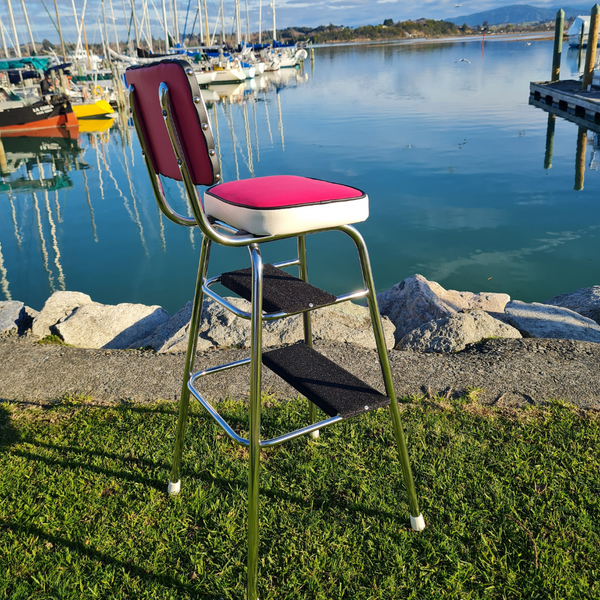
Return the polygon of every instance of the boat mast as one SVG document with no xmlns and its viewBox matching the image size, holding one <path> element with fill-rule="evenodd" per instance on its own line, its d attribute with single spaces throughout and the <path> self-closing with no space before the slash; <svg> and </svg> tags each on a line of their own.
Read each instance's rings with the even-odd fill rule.
<svg viewBox="0 0 600 600">
<path fill-rule="evenodd" d="M 235 0 L 235 8 L 236 30 L 236 42 L 238 46 L 241 44 L 241 33 L 240 10 L 240 4 L 239 0 Z"/>
<path fill-rule="evenodd" d="M 177 8 L 176 3 L 177 5 L 177 0 L 173 0 L 173 10 L 174 28 L 174 32 L 176 44 L 180 43 L 179 37 L 178 22 Z"/>
<path fill-rule="evenodd" d="M 221 32 L 222 44 L 224 47 L 225 43 L 225 28 L 224 11 L 223 0 L 221 0 L 221 25 L 222 27 Z"/>
<path fill-rule="evenodd" d="M 18 39 L 12 8 L 11 1 L 7 0 L 7 4 L 14 38 L 14 47 L 15 53 L 17 57 L 21 58 L 22 56 Z"/>
<path fill-rule="evenodd" d="M 107 30 L 106 20 L 105 7 L 105 1 L 101 0 L 102 16 L 103 19 L 104 37 L 106 41 L 106 57 L 105 55 L 106 60 L 109 60 L 109 40 Z"/>
<path fill-rule="evenodd" d="M 165 0 L 162 0 L 163 23 L 164 24 L 165 46 L 165 53 L 168 53 L 169 44 L 168 33 L 167 19 L 166 8 L 166 4 Z"/>
<path fill-rule="evenodd" d="M 31 42 L 31 53 L 32 57 L 37 55 L 36 48 L 30 24 L 28 17 L 28 13 L 27 13 L 24 0 L 21 0 L 22 8 L 24 15 L 27 27 Z"/>
<path fill-rule="evenodd" d="M 88 68 L 91 72 L 92 68 L 91 59 L 88 44 L 83 17 L 82 15 L 82 17 L 81 24 L 84 41 L 88 65 Z"/>
<path fill-rule="evenodd" d="M 205 27 L 206 41 L 206 45 L 210 45 L 210 39 L 209 24 L 208 19 L 207 4 L 207 0 L 204 0 L 204 9 Z"/>
<path fill-rule="evenodd" d="M 63 61 L 66 62 L 67 59 L 65 49 L 62 33 L 61 28 L 59 17 L 59 14 L 57 4 L 57 0 L 54 0 L 55 10 L 59 35 L 63 57 Z"/>
<path fill-rule="evenodd" d="M 262 43 L 262 0 L 259 0 L 259 38 L 258 42 L 260 46 Z"/>
<path fill-rule="evenodd" d="M 275 43 L 276 39 L 276 15 L 275 4 L 275 0 L 273 0 L 273 1 L 271 5 L 272 9 L 273 23 L 273 40 Z"/>
<path fill-rule="evenodd" d="M 6 42 L 6 40 L 4 32 L 4 27 L 2 23 L 0 21 L 0 33 L 2 38 L 2 42 L 4 51 L 5 58 L 8 59 L 8 50 Z"/>
<path fill-rule="evenodd" d="M 248 45 L 250 38 L 250 24 L 249 15 L 248 0 L 245 0 L 246 16 L 246 26 L 247 30 L 246 35 L 246 42 Z"/>
<path fill-rule="evenodd" d="M 124 17 L 125 28 L 128 33 L 127 40 L 126 39 L 127 48 L 132 56 L 133 52 L 132 42 L 129 35 L 129 29 L 127 25 L 128 21 L 128 16 L 125 5 L 125 0 L 122 0 L 122 5 Z"/>
<path fill-rule="evenodd" d="M 120 48 L 117 31 L 116 24 L 116 18 L 115 20 L 113 5 L 112 0 L 109 0 L 109 4 L 113 26 L 115 38 L 116 48 L 117 53 L 120 53 Z"/>
<path fill-rule="evenodd" d="M 201 0 L 198 0 L 197 4 L 199 28 L 200 38 L 200 43 L 204 45 L 204 38 L 202 22 Z"/>
<path fill-rule="evenodd" d="M 136 48 L 140 48 L 140 40 L 139 36 L 138 25 L 135 13 L 135 0 L 131 0 L 132 15 L 133 17 L 135 31 L 136 41 Z"/>
<path fill-rule="evenodd" d="M 77 32 L 78 34 L 75 52 L 76 57 L 83 53 L 82 38 L 82 32 L 81 28 L 77 25 L 78 19 L 74 4 L 73 2 L 73 9 Z M 82 11 L 81 19 L 82 23 L 84 18 L 87 4 L 87 0 L 85 0 L 84 5 Z"/>
</svg>

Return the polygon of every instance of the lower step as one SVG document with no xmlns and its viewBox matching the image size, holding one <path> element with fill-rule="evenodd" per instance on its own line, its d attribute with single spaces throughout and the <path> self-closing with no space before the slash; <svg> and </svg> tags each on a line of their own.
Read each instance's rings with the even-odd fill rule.
<svg viewBox="0 0 600 600">
<path fill-rule="evenodd" d="M 262 362 L 269 368 L 325 412 L 330 417 L 339 415 L 345 419 L 388 405 L 390 399 L 382 394 L 327 358 L 303 343 L 293 345 L 263 353 Z"/>
</svg>

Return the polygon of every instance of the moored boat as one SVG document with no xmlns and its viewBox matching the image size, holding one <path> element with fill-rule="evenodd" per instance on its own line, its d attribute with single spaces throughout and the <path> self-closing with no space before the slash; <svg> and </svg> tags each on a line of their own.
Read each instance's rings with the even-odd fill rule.
<svg viewBox="0 0 600 600">
<path fill-rule="evenodd" d="M 584 29 L 582 47 L 587 47 L 591 16 L 578 15 L 567 32 L 569 46 L 577 48 L 580 44 L 581 30 L 582 24 Z"/>
<path fill-rule="evenodd" d="M 5 137 L 24 135 L 35 136 L 48 136 L 53 135 L 52 131 L 56 130 L 56 136 L 63 136 L 65 131 L 69 132 L 69 137 L 77 137 L 78 127 L 77 118 L 67 97 L 63 96 L 53 97 L 28 104 L 17 96 L 3 88 L 0 88 L 0 136 Z"/>
</svg>

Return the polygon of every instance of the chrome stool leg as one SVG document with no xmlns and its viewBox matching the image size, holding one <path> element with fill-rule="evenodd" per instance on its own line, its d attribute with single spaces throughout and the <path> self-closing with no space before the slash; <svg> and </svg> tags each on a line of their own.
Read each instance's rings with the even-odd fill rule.
<svg viewBox="0 0 600 600">
<path fill-rule="evenodd" d="M 394 389 L 390 363 L 387 351 L 381 318 L 378 308 L 373 277 L 366 245 L 362 237 L 353 227 L 341 227 L 354 241 L 359 254 L 364 283 L 368 291 L 367 299 L 383 376 L 387 394 L 390 399 L 390 407 L 394 432 L 404 481 L 408 496 L 410 511 L 410 522 L 413 530 L 420 531 L 425 528 L 425 522 L 420 511 L 405 438 L 402 426 L 398 404 Z"/>
<path fill-rule="evenodd" d="M 207 271 L 211 242 L 207 237 L 203 236 L 194 298 L 191 319 L 182 388 L 172 467 L 168 488 L 168 493 L 174 495 L 179 493 L 181 485 L 180 478 L 180 471 L 185 434 L 187 426 L 190 391 L 188 387 L 188 382 L 193 369 L 203 302 L 203 292 L 202 285 Z"/>
<path fill-rule="evenodd" d="M 257 600 L 258 555 L 259 535 L 259 482 L 260 460 L 260 413 L 261 391 L 262 341 L 262 306 L 263 268 L 260 250 L 257 244 L 251 244 L 249 248 L 252 266 L 251 342 L 250 410 L 249 453 L 248 508 L 247 591 L 247 600 Z"/>
<path fill-rule="evenodd" d="M 299 265 L 299 278 L 308 283 L 308 275 L 306 255 L 306 243 L 305 236 L 302 235 L 297 238 Z M 303 312 L 304 343 L 313 348 L 311 322 L 311 311 Z M 310 423 L 317 423 L 317 408 L 315 404 L 309 400 L 309 407 Z M 314 438 L 319 438 L 319 430 L 314 430 L 310 435 Z"/>
</svg>

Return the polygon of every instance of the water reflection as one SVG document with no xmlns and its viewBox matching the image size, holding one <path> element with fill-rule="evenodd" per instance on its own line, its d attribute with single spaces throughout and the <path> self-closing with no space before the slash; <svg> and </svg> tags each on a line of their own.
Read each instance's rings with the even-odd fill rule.
<svg viewBox="0 0 600 600">
<path fill-rule="evenodd" d="M 181 236 L 167 226 L 150 191 L 144 163 L 139 159 L 139 149 L 132 125 L 125 114 L 116 119 L 80 120 L 79 137 L 72 139 L 61 136 L 46 138 L 28 137 L 0 138 L 0 299 L 21 299 L 38 309 L 53 291 L 67 289 L 84 291 L 99 301 L 114 302 L 129 300 L 147 302 L 148 270 L 155 271 L 157 265 L 175 253 L 193 257 L 197 247 L 198 231 L 191 227 L 186 234 L 188 247 L 184 250 Z M 271 151 L 274 146 L 272 127 L 276 130 L 280 153 L 284 150 L 284 116 L 279 94 L 284 88 L 301 85 L 308 80 L 303 70 L 289 69 L 280 73 L 267 74 L 239 85 L 221 85 L 201 90 L 213 125 L 220 159 L 224 161 L 224 179 L 254 177 L 261 158 L 261 144 Z M 182 187 L 165 181 L 165 188 L 170 201 L 192 216 Z M 127 296 L 132 287 L 138 288 L 138 296 Z M 174 306 L 160 297 L 160 302 L 173 310 Z M 159 280 L 150 284 L 160 286 Z M 93 287 L 102 288 L 99 294 Z"/>
<path fill-rule="evenodd" d="M 537 100 L 533 97 L 530 97 L 529 103 L 549 113 L 547 122 L 544 164 L 544 169 L 552 169 L 556 123 L 557 116 L 578 126 L 575 147 L 575 172 L 574 191 L 582 191 L 584 187 L 587 149 L 588 144 L 594 145 L 590 161 L 589 168 L 593 170 L 598 170 L 596 155 L 600 138 L 600 123 L 587 119 L 567 110 L 563 110 L 548 103 L 544 100 Z M 593 132 L 588 141 L 588 131 Z"/>
</svg>

